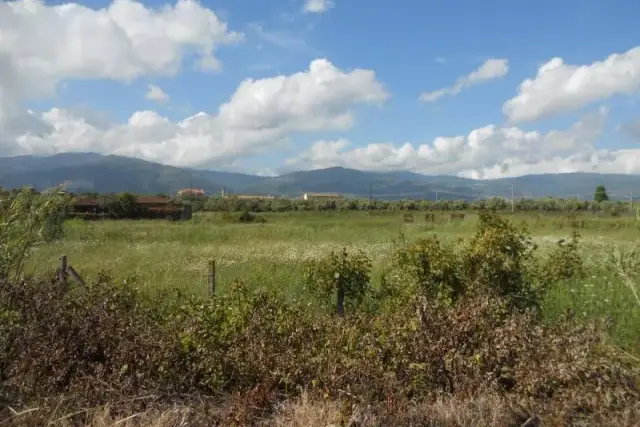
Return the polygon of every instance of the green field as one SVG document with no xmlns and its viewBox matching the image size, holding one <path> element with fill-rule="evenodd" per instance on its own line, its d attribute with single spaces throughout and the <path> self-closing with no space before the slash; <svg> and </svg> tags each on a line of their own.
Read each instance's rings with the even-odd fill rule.
<svg viewBox="0 0 640 427">
<path fill-rule="evenodd" d="M 443 241 L 453 242 L 458 238 L 470 237 L 475 231 L 478 219 L 475 214 L 467 213 L 463 221 L 452 221 L 446 213 L 436 214 L 436 222 L 425 221 L 424 214 L 413 213 L 414 222 L 405 222 L 404 213 L 378 213 L 370 216 L 363 212 L 264 214 L 266 224 L 236 224 L 227 222 L 221 214 L 203 213 L 188 222 L 142 221 L 68 221 L 65 226 L 65 237 L 61 242 L 37 247 L 26 272 L 38 275 L 53 271 L 61 254 L 68 255 L 69 263 L 87 280 L 95 279 L 101 270 L 120 281 L 134 282 L 145 289 L 154 290 L 177 288 L 196 293 L 207 293 L 207 262 L 215 258 L 217 267 L 217 290 L 223 294 L 236 279 L 253 288 L 264 287 L 298 298 L 312 298 L 303 288 L 302 273 L 306 262 L 324 257 L 333 250 L 362 250 L 372 261 L 372 279 L 375 286 L 388 262 L 394 240 L 402 233 L 410 240 L 435 234 Z M 507 215 L 515 224 L 526 224 L 534 240 L 539 246 L 537 253 L 542 256 L 562 238 L 569 238 L 576 222 L 581 235 L 580 250 L 588 270 L 588 278 L 575 283 L 561 283 L 551 288 L 544 311 L 550 320 L 572 308 L 579 317 L 609 321 L 609 331 L 617 343 L 633 352 L 640 352 L 640 309 L 632 294 L 630 281 L 622 278 L 612 258 L 618 251 L 629 252 L 640 239 L 640 227 L 635 217 L 599 217 L 588 214 L 574 218 L 563 215 Z"/>
</svg>

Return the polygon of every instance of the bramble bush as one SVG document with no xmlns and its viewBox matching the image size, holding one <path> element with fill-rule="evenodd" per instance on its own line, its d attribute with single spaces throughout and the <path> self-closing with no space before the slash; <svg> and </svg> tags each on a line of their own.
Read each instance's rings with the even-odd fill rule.
<svg viewBox="0 0 640 427">
<path fill-rule="evenodd" d="M 529 411 L 543 414 L 552 426 L 583 418 L 601 420 L 634 407 L 640 411 L 639 371 L 603 348 L 599 332 L 591 328 L 562 324 L 552 327 L 543 326 L 532 314 L 509 310 L 510 300 L 490 295 L 462 295 L 452 307 L 416 297 L 412 303 L 376 313 L 354 312 L 345 319 L 313 313 L 301 302 L 285 300 L 272 292 L 252 291 L 238 284 L 226 294 L 215 298 L 187 297 L 170 315 L 158 315 L 162 303 L 129 286 L 104 284 L 74 289 L 65 295 L 48 283 L 24 282 L 16 285 L 5 282 L 0 287 L 0 312 L 10 313 L 11 320 L 0 325 L 0 392 L 17 400 L 32 401 L 58 395 L 73 395 L 78 406 L 99 404 L 128 395 L 203 393 L 209 395 L 241 393 L 245 398 L 245 410 L 253 407 L 268 411 L 278 399 L 297 395 L 301 389 L 336 399 L 347 393 L 359 402 L 382 402 L 392 397 L 396 403 L 441 396 L 471 397 L 480 393 L 497 393 L 509 402 L 523 402 Z"/>
</svg>

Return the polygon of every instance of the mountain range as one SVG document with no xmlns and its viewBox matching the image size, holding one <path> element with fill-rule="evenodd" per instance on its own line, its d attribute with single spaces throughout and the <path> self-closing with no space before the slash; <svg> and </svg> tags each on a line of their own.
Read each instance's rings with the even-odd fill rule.
<svg viewBox="0 0 640 427">
<path fill-rule="evenodd" d="M 0 157 L 0 185 L 4 188 L 18 188 L 26 185 L 41 189 L 63 184 L 71 191 L 108 193 L 125 191 L 148 194 L 162 193 L 174 194 L 181 188 L 201 188 L 208 194 L 220 193 L 223 187 L 226 194 L 256 194 L 297 197 L 306 192 L 334 192 L 357 197 L 373 197 L 379 199 L 456 199 L 473 200 L 494 196 L 511 197 L 513 188 L 513 197 L 577 197 L 583 199 L 592 199 L 596 185 L 604 185 L 611 199 L 628 200 L 634 194 L 640 197 L 640 176 L 622 174 L 574 173 L 527 175 L 518 177 L 487 180 L 477 180 L 445 175 L 426 175 L 410 172 L 371 172 L 337 167 L 325 169 L 295 172 L 273 177 L 267 177 L 238 173 L 173 167 L 133 158 L 92 153 L 64 153 L 44 157 L 32 156 Z"/>
</svg>

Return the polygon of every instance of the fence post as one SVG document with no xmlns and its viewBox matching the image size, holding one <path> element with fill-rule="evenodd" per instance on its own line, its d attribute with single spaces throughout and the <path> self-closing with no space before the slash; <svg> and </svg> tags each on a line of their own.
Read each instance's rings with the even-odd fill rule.
<svg viewBox="0 0 640 427">
<path fill-rule="evenodd" d="M 209 263 L 209 274 L 208 278 L 209 290 L 210 295 L 213 296 L 215 295 L 216 281 L 216 264 L 215 260 L 211 260 Z"/>
<path fill-rule="evenodd" d="M 67 270 L 69 273 L 78 283 L 84 287 L 86 287 L 86 285 L 84 281 L 81 277 L 75 270 L 72 266 L 68 265 L 67 268 Z"/>
<path fill-rule="evenodd" d="M 342 279 L 339 273 L 336 273 L 336 277 L 335 275 L 336 280 L 337 296 L 337 314 L 340 316 L 344 316 L 344 287 Z"/>
<path fill-rule="evenodd" d="M 67 292 L 67 257 L 66 255 L 62 255 L 60 259 L 60 265 L 58 273 L 58 278 L 60 286 L 61 285 L 63 292 Z"/>
</svg>

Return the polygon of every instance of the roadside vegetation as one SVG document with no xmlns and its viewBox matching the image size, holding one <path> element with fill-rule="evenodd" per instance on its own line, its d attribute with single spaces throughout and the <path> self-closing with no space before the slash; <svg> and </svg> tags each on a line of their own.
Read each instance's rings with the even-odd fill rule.
<svg viewBox="0 0 640 427">
<path fill-rule="evenodd" d="M 10 426 L 57 425 L 101 426 L 256 425 L 291 426 L 361 425 L 487 426 L 578 425 L 611 426 L 640 424 L 640 256 L 635 245 L 640 232 L 635 217 L 499 215 L 486 209 L 454 219 L 444 213 L 434 216 L 394 214 L 341 213 L 251 214 L 266 220 L 229 220 L 229 216 L 203 213 L 186 223 L 117 221 L 91 222 L 53 220 L 68 201 L 55 193 L 39 195 L 23 191 L 0 206 L 1 263 L 0 300 L 0 423 Z M 55 259 L 65 253 L 88 284 L 64 290 L 54 278 Z M 206 261 L 214 257 L 220 266 L 220 285 L 215 297 L 206 294 Z M 336 313 L 337 294 L 344 294 L 344 316 Z"/>
</svg>

